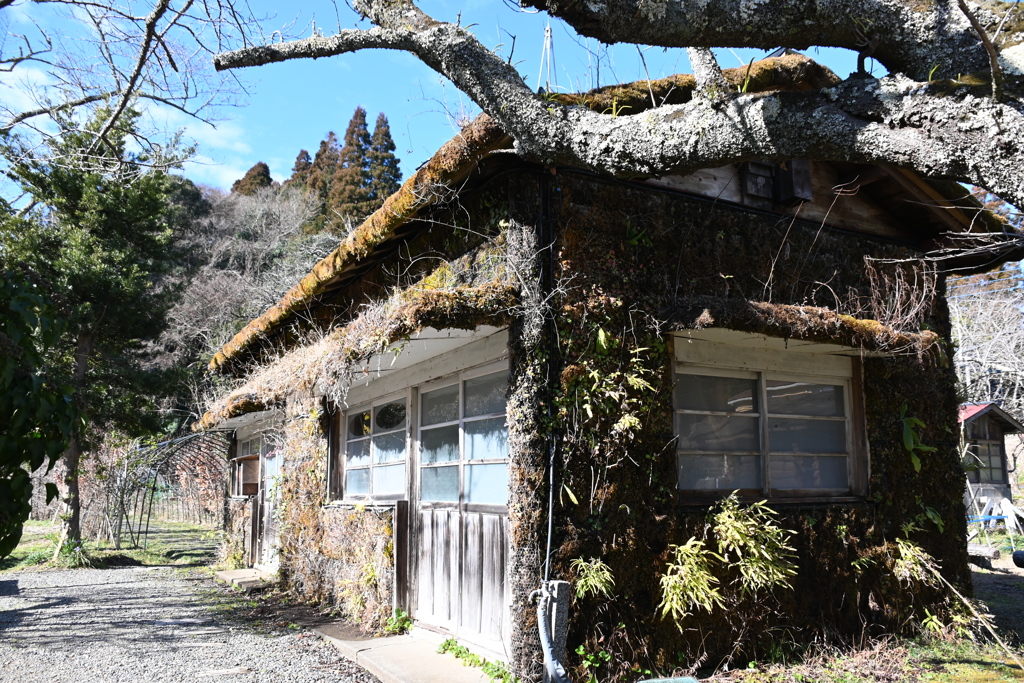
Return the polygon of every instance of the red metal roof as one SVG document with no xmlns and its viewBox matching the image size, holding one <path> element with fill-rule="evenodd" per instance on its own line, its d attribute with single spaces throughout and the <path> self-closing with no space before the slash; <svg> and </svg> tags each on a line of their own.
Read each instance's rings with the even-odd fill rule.
<svg viewBox="0 0 1024 683">
<path fill-rule="evenodd" d="M 959 407 L 959 421 L 963 422 L 970 419 L 990 406 L 993 405 L 993 402 L 983 402 L 985 403 L 963 404 Z"/>
</svg>

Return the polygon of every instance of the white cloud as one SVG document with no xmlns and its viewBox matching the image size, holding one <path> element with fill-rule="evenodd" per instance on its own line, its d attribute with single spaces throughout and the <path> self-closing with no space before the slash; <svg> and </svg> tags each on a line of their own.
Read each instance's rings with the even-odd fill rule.
<svg viewBox="0 0 1024 683">
<path fill-rule="evenodd" d="M 216 127 L 188 116 L 181 111 L 160 105 L 146 107 L 149 118 L 156 127 L 169 131 L 182 131 L 186 139 L 193 141 L 200 147 L 200 152 L 211 155 L 216 151 L 225 151 L 240 154 L 247 154 L 252 150 L 246 140 L 246 134 L 243 128 L 234 121 L 222 121 L 217 123 Z"/>
<path fill-rule="evenodd" d="M 243 177 L 249 166 L 236 159 L 229 162 L 218 161 L 204 155 L 198 155 L 184 165 L 183 174 L 198 185 L 208 185 L 228 191 L 235 181 Z"/>
</svg>

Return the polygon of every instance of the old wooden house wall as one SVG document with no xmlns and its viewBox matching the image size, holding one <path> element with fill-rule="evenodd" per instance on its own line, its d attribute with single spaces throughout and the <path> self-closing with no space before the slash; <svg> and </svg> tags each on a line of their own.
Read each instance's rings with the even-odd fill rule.
<svg viewBox="0 0 1024 683">
<path fill-rule="evenodd" d="M 963 544 L 963 477 L 956 454 L 956 395 L 948 348 L 921 356 L 906 348 L 896 356 L 866 358 L 863 363 L 864 404 L 871 459 L 870 489 L 863 503 L 778 505 L 782 525 L 794 531 L 798 570 L 791 590 L 779 590 L 770 600 L 744 603 L 728 613 L 697 613 L 677 625 L 659 616 L 660 578 L 665 572 L 671 546 L 702 535 L 708 511 L 678 493 L 672 419 L 672 355 L 667 333 L 691 325 L 704 302 L 731 300 L 819 306 L 863 318 L 878 315 L 866 305 L 873 297 L 863 255 L 899 260 L 916 255 L 908 247 L 793 219 L 573 173 L 561 173 L 552 180 L 552 219 L 558 234 L 555 280 L 558 341 L 557 430 L 562 440 L 555 497 L 554 577 L 573 579 L 572 559 L 600 557 L 610 566 L 616 583 L 611 597 L 590 596 L 573 604 L 569 649 L 611 653 L 608 673 L 625 676 L 636 667 L 664 673 L 697 662 L 714 665 L 732 653 L 758 658 L 781 639 L 802 642 L 837 634 L 857 636 L 864 630 L 905 628 L 912 609 L 926 605 L 936 610 L 937 593 L 901 587 L 891 573 L 892 541 L 908 522 L 921 528 L 910 535 L 940 562 L 949 580 L 969 588 Z M 654 386 L 651 391 L 635 390 L 600 409 L 593 387 L 616 372 L 639 373 Z M 921 441 L 934 447 L 918 473 L 902 443 L 901 406 L 925 421 Z M 948 313 L 940 295 L 927 303 L 920 325 L 949 339 Z M 709 318 L 700 323 L 761 332 L 757 324 Z M 624 406 L 643 427 L 615 434 Z M 945 531 L 926 518 L 926 507 L 938 511 Z M 572 662 L 583 675 L 580 658 Z"/>
<path fill-rule="evenodd" d="M 792 589 L 729 613 L 698 614 L 678 626 L 658 616 L 659 581 L 666 569 L 670 547 L 702 532 L 708 511 L 678 494 L 672 418 L 673 367 L 670 332 L 692 325 L 704 302 L 729 301 L 818 306 L 859 317 L 877 317 L 863 255 L 899 259 L 916 255 L 908 246 L 639 184 L 605 180 L 585 174 L 524 168 L 507 172 L 434 212 L 396 259 L 374 268 L 324 307 L 344 321 L 399 287 L 458 288 L 498 279 L 521 287 L 521 300 L 509 326 L 510 580 L 512 591 L 512 669 L 523 680 L 536 680 L 540 671 L 534 607 L 526 599 L 542 578 L 547 516 L 549 444 L 556 443 L 552 578 L 575 579 L 572 559 L 600 557 L 610 566 L 616 581 L 611 597 L 586 597 L 573 603 L 568 651 L 609 652 L 611 658 L 603 677 L 635 677 L 638 668 L 667 674 L 682 664 L 714 664 L 737 650 L 755 657 L 780 637 L 804 642 L 831 634 L 859 635 L 863 628 L 903 629 L 913 609 L 936 604 L 938 593 L 906 590 L 891 575 L 892 543 L 907 522 L 922 528 L 911 536 L 941 562 L 946 577 L 963 587 L 970 587 L 963 551 L 963 479 L 956 453 L 956 404 L 953 369 L 942 352 L 866 358 L 863 364 L 864 405 L 871 456 L 869 493 L 863 502 L 778 506 L 782 524 L 795 532 L 798 569 Z M 392 519 L 380 510 L 324 507 L 327 450 L 323 399 L 296 395 L 287 406 L 281 565 L 283 577 L 309 599 L 331 604 L 377 629 L 390 609 L 386 564 L 367 577 L 342 547 L 380 548 L 393 566 Z M 640 372 L 653 389 L 628 392 L 624 400 L 582 405 L 601 381 L 624 371 Z M 917 473 L 902 445 L 902 405 L 925 421 L 921 441 L 936 448 Z M 941 298 L 927 301 L 921 323 L 948 340 L 948 314 Z M 755 322 L 700 319 L 702 323 L 760 332 Z M 639 420 L 637 429 L 616 429 L 625 410 Z M 937 511 L 946 526 L 942 532 L 923 514 L 927 507 Z M 570 663 L 583 678 L 582 658 L 572 654 Z"/>
</svg>

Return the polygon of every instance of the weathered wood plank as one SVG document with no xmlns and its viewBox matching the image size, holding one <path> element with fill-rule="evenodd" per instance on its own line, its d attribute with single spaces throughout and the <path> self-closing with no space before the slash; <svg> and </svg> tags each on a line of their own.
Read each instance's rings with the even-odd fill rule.
<svg viewBox="0 0 1024 683">
<path fill-rule="evenodd" d="M 434 567 L 433 556 L 433 526 L 432 521 L 433 513 L 429 511 L 422 511 L 418 514 L 419 528 L 418 558 L 417 591 L 417 612 L 416 617 L 420 619 L 429 619 L 434 616 L 433 598 L 434 590 L 433 571 Z"/>
<path fill-rule="evenodd" d="M 503 630 L 503 624 L 506 614 L 506 589 L 507 538 L 505 532 L 507 520 L 503 515 L 484 515 L 483 520 L 483 561 L 481 623 L 480 631 L 486 636 L 497 639 L 501 637 Z"/>
<path fill-rule="evenodd" d="M 467 512 L 464 516 L 464 550 L 461 569 L 461 597 L 459 629 L 460 633 L 464 630 L 474 633 L 480 632 L 481 601 L 487 598 L 483 593 L 483 561 L 486 548 L 483 544 L 482 521 L 480 514 Z"/>
<path fill-rule="evenodd" d="M 408 612 L 410 611 L 409 590 L 409 507 L 408 501 L 396 501 L 393 522 L 393 549 L 395 566 L 393 592 L 393 608 Z"/>
</svg>

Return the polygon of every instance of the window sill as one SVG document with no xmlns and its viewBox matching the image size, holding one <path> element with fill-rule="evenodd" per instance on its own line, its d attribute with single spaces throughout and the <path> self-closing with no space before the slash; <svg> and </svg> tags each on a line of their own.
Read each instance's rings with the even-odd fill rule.
<svg viewBox="0 0 1024 683">
<path fill-rule="evenodd" d="M 373 509 L 393 509 L 399 502 L 404 502 L 405 498 L 396 498 L 394 499 L 350 499 L 334 500 L 323 504 L 321 508 L 333 508 L 352 509 L 358 507 Z"/>
<path fill-rule="evenodd" d="M 854 495 L 832 496 L 813 495 L 803 496 L 769 497 L 762 494 L 752 495 L 741 494 L 737 498 L 742 503 L 751 503 L 763 501 L 770 507 L 798 508 L 805 506 L 820 507 L 824 505 L 866 505 L 871 504 L 863 497 Z M 698 497 L 680 492 L 680 496 L 687 495 L 678 501 L 678 507 L 691 509 L 700 508 L 705 509 L 729 496 L 731 492 L 719 492 Z"/>
</svg>

